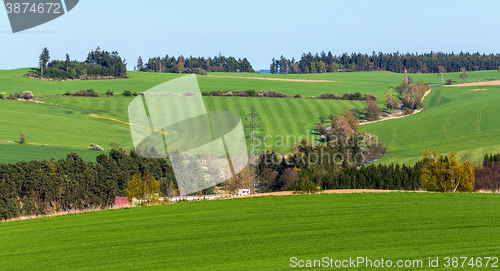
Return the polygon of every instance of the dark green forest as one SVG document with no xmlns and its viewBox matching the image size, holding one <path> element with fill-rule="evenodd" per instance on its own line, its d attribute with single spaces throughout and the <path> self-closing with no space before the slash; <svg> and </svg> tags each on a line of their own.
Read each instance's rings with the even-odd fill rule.
<svg viewBox="0 0 500 271">
<path fill-rule="evenodd" d="M 100 79 L 127 78 L 126 64 L 118 54 L 116 51 L 110 52 L 102 50 L 98 46 L 98 48 L 88 53 L 87 58 L 84 62 L 79 62 L 75 60 L 71 60 L 69 55 L 66 54 L 66 60 L 54 60 L 50 61 L 50 53 L 48 49 L 44 48 L 39 58 L 39 68 L 37 71 L 29 73 L 25 76 L 36 78 L 57 79 L 57 80 L 78 79 L 83 80 Z"/>
<path fill-rule="evenodd" d="M 143 63 L 142 57 L 139 57 L 135 69 L 140 71 L 172 73 L 187 73 L 206 74 L 206 72 L 255 72 L 250 63 L 246 58 L 240 59 L 231 56 L 227 57 L 221 55 L 207 58 L 201 57 L 195 58 L 191 56 L 187 58 L 181 55 L 177 58 L 167 55 L 164 57 L 154 57 L 149 59 L 147 63 Z"/>
<path fill-rule="evenodd" d="M 383 52 L 368 54 L 354 53 L 350 54 L 334 55 L 330 52 L 326 53 L 324 51 L 319 54 L 304 53 L 298 61 L 294 58 L 288 59 L 282 55 L 277 60 L 274 57 L 270 65 L 271 73 L 276 74 L 298 74 L 309 73 L 342 72 L 367 71 L 381 70 L 402 73 L 405 69 L 410 73 L 436 73 L 440 72 L 440 65 L 446 72 L 459 72 L 462 67 L 468 71 L 495 70 L 499 68 L 500 64 L 500 54 L 493 54 L 467 53 L 461 52 L 457 54 L 453 53 L 432 52 L 423 54 L 413 53 L 402 54 L 398 52 L 394 53 L 381 53 Z"/>
</svg>

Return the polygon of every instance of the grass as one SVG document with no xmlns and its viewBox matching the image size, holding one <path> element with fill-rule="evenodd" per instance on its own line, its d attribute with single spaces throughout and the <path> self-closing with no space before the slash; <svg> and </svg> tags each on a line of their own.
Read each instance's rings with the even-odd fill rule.
<svg viewBox="0 0 500 271">
<path fill-rule="evenodd" d="M 46 81 L 24 78 L 23 75 L 29 72 L 31 68 L 22 68 L 24 69 L 6 70 L 0 70 L 0 93 L 4 92 L 8 94 L 12 94 L 20 90 L 25 91 L 32 91 L 35 96 L 57 94 L 63 94 L 68 91 L 73 92 L 84 89 L 93 89 L 99 93 L 105 93 L 108 89 L 117 93 L 122 93 L 126 89 L 135 92 L 142 92 L 166 81 L 179 77 L 179 74 L 128 72 L 130 79 L 97 80 L 69 81 Z"/>
<path fill-rule="evenodd" d="M 496 141 L 498 134 L 495 105 L 498 97 L 494 94 L 500 87 L 490 86 L 486 90 L 472 93 L 466 91 L 472 88 L 448 88 L 436 87 L 424 102 L 428 106 L 423 112 L 406 118 L 361 126 L 362 130 L 375 133 L 389 144 L 390 154 L 381 162 L 413 163 L 418 159 L 423 148 L 435 148 L 440 152 L 458 151 L 462 153 L 471 152 L 477 162 L 485 152 L 500 152 L 500 145 Z M 46 144 L 63 148 L 73 148 L 84 151 L 91 142 L 107 148 L 112 141 L 131 149 L 132 143 L 128 126 L 114 121 L 89 117 L 93 114 L 124 120 L 128 119 L 128 103 L 134 98 L 118 96 L 111 98 L 44 97 L 39 100 L 61 105 L 63 107 L 10 101 L 0 101 L 0 140 L 16 141 L 19 132 L 24 131 L 28 136 L 28 143 Z M 217 73 L 197 77 L 201 91 L 246 89 L 263 90 L 273 89 L 291 95 L 314 96 L 323 92 L 354 92 L 371 93 L 377 95 L 379 105 L 383 104 L 383 92 L 394 87 L 402 81 L 402 74 L 387 72 L 354 72 L 346 73 L 284 75 Z M 304 99 L 277 99 L 204 97 L 207 110 L 229 110 L 237 112 L 243 119 L 250 111 L 250 105 L 255 105 L 256 113 L 262 117 L 263 135 L 268 135 L 266 148 L 286 153 L 300 135 L 311 134 L 320 117 L 339 113 L 346 109 L 364 107 L 364 102 L 348 101 L 331 101 Z M 140 92 L 181 75 L 134 72 L 129 72 L 130 79 L 86 81 L 41 81 L 21 77 L 31 69 L 0 71 L 0 92 L 10 94 L 20 90 L 31 90 L 36 96 L 57 94 L 91 88 L 102 94 L 109 90 L 120 93 L 127 89 L 133 92 Z M 263 77 L 339 81 L 323 83 L 257 80 L 213 76 Z M 500 79 L 498 71 L 469 72 L 469 82 Z M 436 74 L 410 74 L 414 80 L 424 80 L 432 84 L 441 83 L 441 78 Z M 459 73 L 449 73 L 445 79 L 450 78 L 459 83 Z M 481 133 L 475 130 L 479 114 L 482 118 L 479 125 Z M 10 153 L 3 161 L 12 161 Z M 31 160 L 31 156 L 25 156 L 24 160 Z M 282 142 L 279 134 L 285 138 Z M 485 110 L 479 113 L 486 104 Z"/>
<path fill-rule="evenodd" d="M 274 149 L 281 152 L 288 152 L 294 143 L 299 143 L 299 135 L 310 140 L 318 138 L 315 132 L 315 125 L 321 115 L 325 117 L 331 114 L 339 114 L 347 109 L 364 107 L 365 103 L 358 101 L 339 101 L 289 98 L 290 99 L 272 98 L 251 98 L 229 97 L 204 97 L 205 104 L 208 111 L 232 111 L 238 113 L 243 120 L 251 111 L 251 105 L 254 105 L 255 110 L 260 116 L 262 120 L 260 124 L 264 131 L 260 136 L 267 136 L 264 148 Z M 125 129 L 129 129 L 127 125 L 105 120 L 101 120 L 89 117 L 90 114 L 96 114 L 128 121 L 128 105 L 133 98 L 129 97 L 97 98 L 65 97 L 46 97 L 39 100 L 60 105 L 66 112 L 71 112 L 75 119 L 89 121 L 101 121 L 97 125 L 103 126 L 103 129 L 112 124 Z M 122 140 L 114 139 L 114 141 L 128 147 L 132 147 L 132 142 L 122 135 Z M 65 137 L 70 137 L 71 133 L 69 131 Z M 49 130 L 44 133 L 51 133 Z M 86 140 L 80 144 L 85 144 Z M 109 142 L 104 145 L 109 146 Z"/>
<path fill-rule="evenodd" d="M 44 146 L 19 145 L 9 144 L 0 144 L 0 164 L 14 164 L 18 161 L 29 161 L 33 160 L 37 161 L 42 160 L 49 160 L 53 157 L 56 161 L 61 158 L 66 158 L 68 154 L 73 153 L 77 153 L 85 162 L 90 160 L 95 161 L 95 158 L 99 155 L 104 153 L 102 152 L 92 151 L 79 148 L 52 147 Z"/>
<path fill-rule="evenodd" d="M 100 145 L 105 148 L 112 142 L 116 142 L 122 144 L 126 144 L 131 141 L 130 128 L 126 125 L 111 121 L 89 117 L 79 114 L 72 110 L 61 107 L 42 104 L 37 104 L 29 102 L 9 101 L 0 101 L 0 118 L 1 120 L 0 139 L 6 141 L 17 141 L 19 132 L 23 131 L 27 137 L 27 143 L 47 144 L 53 146 L 86 149 L 91 142 Z M 127 147 L 133 146 L 130 144 Z"/>
<path fill-rule="evenodd" d="M 478 163 L 486 153 L 495 153 L 500 152 L 500 144 L 498 140 L 500 133 L 500 121 L 497 117 L 500 112 L 498 105 L 500 98 L 499 94 L 500 86 L 480 86 L 478 87 L 435 87 L 424 101 L 426 109 L 417 114 L 403 118 L 365 125 L 361 126 L 361 130 L 375 133 L 388 144 L 390 152 L 383 161 L 387 163 L 393 162 L 400 163 L 413 163 L 419 159 L 423 148 L 435 148 L 441 153 L 447 153 L 453 151 L 463 154 L 467 152 L 473 155 L 474 162 Z M 471 92 L 469 90 L 478 88 L 483 90 Z"/>
<path fill-rule="evenodd" d="M 0 265 L 7 270 L 210 270 L 281 270 L 290 268 L 290 258 L 307 259 L 366 257 L 370 259 L 401 260 L 422 260 L 425 268 L 414 268 L 414 270 L 428 269 L 428 258 L 440 257 L 440 267 L 432 270 L 444 270 L 444 257 L 498 257 L 500 234 L 500 222 L 497 217 L 500 206 L 499 196 L 494 194 L 438 194 L 416 193 L 382 193 L 378 194 L 331 194 L 252 198 L 178 204 L 139 208 L 102 211 L 98 212 L 4 223 L 0 223 Z"/>
</svg>

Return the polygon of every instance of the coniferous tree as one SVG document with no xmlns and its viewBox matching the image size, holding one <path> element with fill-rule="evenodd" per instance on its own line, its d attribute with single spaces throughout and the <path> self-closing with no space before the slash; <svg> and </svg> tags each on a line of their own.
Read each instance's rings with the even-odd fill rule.
<svg viewBox="0 0 500 271">
<path fill-rule="evenodd" d="M 43 75 L 44 69 L 46 68 L 48 63 L 50 60 L 50 55 L 49 51 L 47 47 L 44 47 L 41 54 L 40 53 L 39 60 L 39 68 L 40 66 L 42 77 Z"/>
</svg>

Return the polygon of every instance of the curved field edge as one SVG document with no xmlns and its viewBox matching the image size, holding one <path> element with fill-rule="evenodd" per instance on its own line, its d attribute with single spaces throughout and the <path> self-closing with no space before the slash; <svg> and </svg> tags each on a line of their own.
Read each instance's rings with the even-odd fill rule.
<svg viewBox="0 0 500 271">
<path fill-rule="evenodd" d="M 377 123 L 362 125 L 361 130 L 371 132 L 377 135 L 390 145 L 388 154 L 379 162 L 386 163 L 392 162 L 412 164 L 421 158 L 422 150 L 426 148 L 435 148 L 441 153 L 447 153 L 453 151 L 463 154 L 468 153 L 472 155 L 473 161 L 479 164 L 484 154 L 498 152 L 500 148 L 498 141 L 500 134 L 500 121 L 497 117 L 500 111 L 497 105 L 500 101 L 498 94 L 500 86 L 484 86 L 482 90 L 476 91 L 470 87 L 462 87 L 452 88 L 436 87 L 424 101 L 426 109 L 419 113 L 403 119 L 398 119 Z"/>
<path fill-rule="evenodd" d="M 290 258 L 309 259 L 363 257 L 374 259 L 399 260 L 413 259 L 427 261 L 428 257 L 466 256 L 471 257 L 498 256 L 500 235 L 500 221 L 496 218 L 500 203 L 498 194 L 368 193 L 364 194 L 332 194 L 261 197 L 185 203 L 139 208 L 112 210 L 23 221 L 0 223 L 0 242 L 4 248 L 0 251 L 0 263 L 3 268 L 11 270 L 41 269 L 62 270 L 157 269 L 184 270 L 281 270 L 290 267 Z"/>
</svg>

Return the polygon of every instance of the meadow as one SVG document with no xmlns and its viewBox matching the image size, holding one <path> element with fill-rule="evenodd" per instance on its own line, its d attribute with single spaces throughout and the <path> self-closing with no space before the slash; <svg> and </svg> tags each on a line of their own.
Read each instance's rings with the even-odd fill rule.
<svg viewBox="0 0 500 271">
<path fill-rule="evenodd" d="M 444 257 L 498 257 L 500 234 L 500 222 L 497 217 L 500 206 L 499 196 L 494 194 L 437 194 L 407 192 L 403 193 L 328 194 L 263 197 L 182 203 L 139 208 L 112 210 L 0 223 L 0 266 L 7 270 L 183 270 L 281 270 L 290 268 L 290 257 L 306 260 L 321 259 L 325 257 L 336 259 L 348 259 L 352 257 L 367 257 L 372 260 L 391 260 L 395 266 L 397 260 L 422 260 L 423 268 L 407 268 L 403 270 L 446 270 Z M 428 268 L 428 257 L 434 259 L 439 256 L 439 268 Z M 466 265 L 463 269 L 479 270 Z M 343 269 L 355 270 L 364 269 L 360 267 Z"/>
<path fill-rule="evenodd" d="M 498 107 L 500 86 L 476 86 L 474 87 L 435 87 L 424 101 L 426 108 L 422 112 L 408 117 L 380 122 L 361 126 L 361 131 L 369 131 L 384 139 L 390 151 L 382 162 L 387 163 L 401 163 L 412 164 L 421 158 L 422 150 L 426 148 L 434 148 L 440 153 L 456 152 L 460 155 L 467 153 L 472 157 L 475 163 L 479 163 L 485 154 L 500 152 L 500 144 L 499 140 L 500 130 L 500 121 L 497 116 L 500 112 Z M 477 91 L 470 90 L 482 89 Z"/>
<path fill-rule="evenodd" d="M 181 76 L 177 74 L 168 74 L 129 72 L 130 79 L 83 81 L 42 81 L 21 77 L 31 69 L 0 71 L 0 93 L 11 94 L 20 90 L 31 90 L 39 100 L 57 105 L 39 104 L 4 100 L 0 102 L 0 141 L 18 141 L 18 134 L 22 131 L 26 133 L 28 143 L 47 145 L 43 147 L 24 146 L 26 151 L 12 156 L 13 146 L 3 146 L 0 162 L 15 162 L 19 160 L 30 160 L 34 157 L 46 157 L 52 153 L 56 159 L 67 156 L 63 153 L 67 148 L 91 158 L 99 154 L 86 155 L 87 144 L 95 143 L 107 149 L 112 141 L 128 149 L 133 148 L 128 125 L 114 121 L 89 116 L 93 114 L 106 118 L 113 118 L 124 121 L 128 120 L 128 105 L 134 97 L 124 97 L 120 95 L 125 89 L 135 92 L 145 91 L 156 85 Z M 468 92 L 471 88 L 446 88 L 434 85 L 441 83 L 441 77 L 436 74 L 410 74 L 414 81 L 424 80 L 433 86 L 433 90 L 424 102 L 427 108 L 419 114 L 396 120 L 391 120 L 362 126 L 361 130 L 376 134 L 388 144 L 390 153 L 380 163 L 413 163 L 419 159 L 423 148 L 435 148 L 441 153 L 452 151 L 471 153 L 476 162 L 487 152 L 500 151 L 500 146 L 495 140 L 497 134 L 495 112 L 497 86 L 476 87 L 487 91 Z M 287 153 L 302 134 L 312 140 L 319 138 L 314 131 L 319 117 L 340 113 L 346 109 L 365 107 L 365 103 L 358 101 L 334 101 L 307 99 L 299 99 L 204 97 L 207 111 L 228 110 L 236 112 L 243 118 L 250 112 L 251 104 L 262 118 L 263 136 L 267 135 L 266 144 L 260 147 Z M 370 93 L 378 96 L 377 104 L 383 106 L 383 91 L 391 89 L 402 81 L 402 74 L 382 72 L 368 72 L 286 75 L 251 74 L 245 73 L 211 73 L 207 76 L 196 76 L 201 91 L 224 90 L 277 90 L 292 96 L 299 94 L 305 97 L 314 96 L 323 92 L 355 92 Z M 112 97 L 91 98 L 56 96 L 64 93 L 90 88 L 102 94 L 109 90 L 119 94 Z M 498 71 L 469 72 L 469 82 L 500 79 Z M 233 77 L 256 77 L 319 80 L 331 80 L 337 82 L 296 82 L 249 79 Z M 450 73 L 445 76 L 459 82 L 459 73 Z M 481 132 L 476 131 L 477 124 Z M 280 134 L 285 140 L 281 141 Z M 26 150 L 33 147 L 31 152 Z"/>
</svg>

